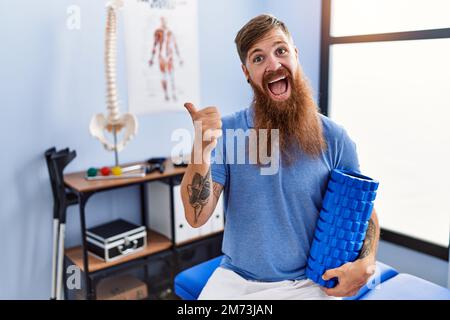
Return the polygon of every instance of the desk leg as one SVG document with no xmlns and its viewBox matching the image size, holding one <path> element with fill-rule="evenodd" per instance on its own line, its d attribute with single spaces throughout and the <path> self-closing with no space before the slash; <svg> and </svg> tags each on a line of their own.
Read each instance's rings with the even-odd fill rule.
<svg viewBox="0 0 450 320">
<path fill-rule="evenodd" d="M 170 203 L 171 235 L 173 250 L 173 258 L 174 266 L 171 270 L 171 278 L 172 288 L 173 286 L 175 277 L 178 272 L 180 268 L 180 263 L 179 254 L 177 249 L 176 240 L 175 221 L 174 190 L 173 191 L 174 185 L 174 181 L 172 177 L 171 176 L 169 180 L 170 190 Z"/>
<path fill-rule="evenodd" d="M 144 184 L 140 184 L 141 212 L 141 221 L 142 225 L 147 227 L 147 218 L 148 206 L 147 187 L 147 183 L 142 183 Z M 145 281 L 148 286 L 149 282 L 148 271 L 148 266 L 146 263 L 144 266 L 144 275 Z M 151 230 L 147 230 L 148 234 Z"/>
<path fill-rule="evenodd" d="M 143 226 L 147 226 L 147 214 L 148 204 L 147 189 L 147 185 L 145 184 L 140 184 L 141 212 L 141 222 Z"/>
<path fill-rule="evenodd" d="M 86 298 L 89 300 L 95 300 L 95 293 L 89 273 L 89 265 L 87 247 L 86 230 L 85 207 L 90 194 L 79 193 L 79 199 L 80 219 L 81 227 L 83 259 L 83 264 L 85 278 L 86 292 Z"/>
<path fill-rule="evenodd" d="M 174 189 L 173 191 L 174 186 L 174 182 L 172 177 L 171 176 L 169 180 L 170 192 L 170 212 L 171 218 L 170 216 L 171 221 L 171 225 L 170 223 L 171 229 L 171 235 L 172 243 L 175 247 L 176 241 L 175 222 L 175 217 L 174 198 Z"/>
</svg>

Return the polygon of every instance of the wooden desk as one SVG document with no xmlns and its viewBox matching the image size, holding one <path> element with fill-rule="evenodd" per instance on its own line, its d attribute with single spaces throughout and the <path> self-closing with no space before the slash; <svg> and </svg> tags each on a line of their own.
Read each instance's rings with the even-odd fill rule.
<svg viewBox="0 0 450 320">
<path fill-rule="evenodd" d="M 103 180 L 86 180 L 85 178 L 86 172 L 77 172 L 64 175 L 64 181 L 67 187 L 77 193 L 84 193 L 104 191 L 116 188 L 129 186 L 135 184 L 139 184 L 156 180 L 160 180 L 169 177 L 179 175 L 183 175 L 185 171 L 185 167 L 175 167 L 171 161 L 165 161 L 165 170 L 162 174 L 157 171 L 148 174 L 144 177 L 119 179 Z M 140 162 L 127 164 L 123 166 L 139 164 L 143 164 Z"/>
<path fill-rule="evenodd" d="M 175 231 L 172 222 L 172 240 L 152 230 L 148 230 L 148 239 L 147 246 L 144 250 L 126 256 L 121 259 L 110 262 L 106 262 L 89 255 L 87 249 L 86 225 L 85 208 L 88 200 L 93 194 L 114 189 L 136 185 L 140 186 L 142 225 L 146 225 L 146 183 L 153 181 L 168 179 L 170 186 L 174 185 L 173 177 L 178 177 L 183 175 L 185 171 L 185 167 L 175 167 L 169 159 L 165 163 L 165 170 L 163 174 L 158 171 L 150 173 L 143 177 L 106 180 L 85 180 L 86 171 L 64 174 L 64 182 L 67 188 L 71 190 L 78 196 L 79 204 L 82 245 L 79 247 L 71 248 L 66 250 L 66 257 L 83 271 L 84 271 L 87 297 L 89 299 L 95 299 L 95 289 L 90 274 L 141 258 L 145 258 L 173 247 L 173 242 L 175 238 Z M 174 222 L 173 195 L 171 192 L 171 218 Z M 139 163 L 125 164 L 125 166 Z"/>
</svg>

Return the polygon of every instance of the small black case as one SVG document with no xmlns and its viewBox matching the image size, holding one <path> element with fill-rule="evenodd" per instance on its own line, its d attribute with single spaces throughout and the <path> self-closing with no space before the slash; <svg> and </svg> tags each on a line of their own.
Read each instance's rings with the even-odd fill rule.
<svg viewBox="0 0 450 320">
<path fill-rule="evenodd" d="M 111 222 L 94 227 L 87 230 L 87 248 L 89 253 L 107 262 L 116 260 L 127 255 L 141 250 L 145 248 L 147 244 L 147 234 L 145 226 L 139 226 L 122 219 L 118 219 Z"/>
</svg>

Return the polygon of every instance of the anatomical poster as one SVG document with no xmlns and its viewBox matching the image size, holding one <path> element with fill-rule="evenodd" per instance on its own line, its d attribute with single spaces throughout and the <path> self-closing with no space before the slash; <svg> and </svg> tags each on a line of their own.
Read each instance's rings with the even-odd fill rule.
<svg viewBox="0 0 450 320">
<path fill-rule="evenodd" d="M 125 0 L 124 5 L 124 25 L 129 111 L 135 114 L 143 114 L 172 111 L 185 111 L 183 106 L 184 102 L 199 103 L 199 72 L 198 49 L 198 20 L 197 0 Z"/>
</svg>

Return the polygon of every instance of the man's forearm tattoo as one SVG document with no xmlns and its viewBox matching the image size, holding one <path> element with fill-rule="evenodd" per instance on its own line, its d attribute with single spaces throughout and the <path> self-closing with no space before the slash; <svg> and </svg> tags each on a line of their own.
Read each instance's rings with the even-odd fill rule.
<svg viewBox="0 0 450 320">
<path fill-rule="evenodd" d="M 202 210 L 207 203 L 211 192 L 211 169 L 209 169 L 205 176 L 200 175 L 199 173 L 195 173 L 192 180 L 192 183 L 187 186 L 189 197 L 189 202 L 194 209 L 194 222 L 197 223 L 197 222 Z"/>
<path fill-rule="evenodd" d="M 366 234 L 366 236 L 363 247 L 360 252 L 359 259 L 362 259 L 366 257 L 372 252 L 373 248 L 373 244 L 375 240 L 376 236 L 376 227 L 374 222 L 372 218 L 371 220 L 370 218 L 368 228 Z"/>
<path fill-rule="evenodd" d="M 221 185 L 217 183 L 213 183 L 213 194 L 215 198 L 216 202 L 217 202 L 220 196 L 222 190 L 222 186 Z"/>
</svg>

